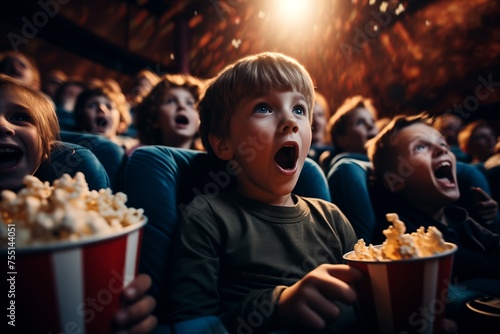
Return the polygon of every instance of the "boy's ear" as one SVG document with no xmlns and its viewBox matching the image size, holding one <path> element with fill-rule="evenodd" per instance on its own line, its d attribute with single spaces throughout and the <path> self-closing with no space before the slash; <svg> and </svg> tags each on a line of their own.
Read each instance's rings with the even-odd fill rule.
<svg viewBox="0 0 500 334">
<path fill-rule="evenodd" d="M 406 188 L 407 183 L 405 178 L 401 176 L 396 173 L 389 171 L 388 171 L 384 174 L 383 181 L 384 185 L 387 189 L 393 193 L 398 192 Z"/>
<path fill-rule="evenodd" d="M 209 139 L 210 144 L 215 153 L 220 159 L 225 160 L 231 160 L 233 157 L 233 152 L 231 147 L 227 144 L 226 140 L 211 134 L 210 134 L 208 139 Z"/>
</svg>

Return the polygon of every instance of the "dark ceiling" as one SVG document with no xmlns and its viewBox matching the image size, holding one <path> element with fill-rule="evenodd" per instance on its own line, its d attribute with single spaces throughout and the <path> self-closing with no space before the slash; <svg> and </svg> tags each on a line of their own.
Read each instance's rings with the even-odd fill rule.
<svg viewBox="0 0 500 334">
<path fill-rule="evenodd" d="M 434 114 L 453 110 L 469 120 L 480 116 L 497 117 L 500 99 L 500 2 L 496 0 L 402 0 L 309 0 L 298 15 L 284 12 L 300 0 L 281 1 L 286 7 L 278 7 L 279 0 L 103 0 L 95 1 L 73 0 L 49 0 L 29 1 L 19 0 L 11 3 L 12 9 L 1 9 L 0 28 L 5 37 L 0 45 L 1 50 L 18 49 L 34 57 L 38 62 L 43 73 L 56 68 L 84 78 L 112 76 L 120 82 L 125 90 L 130 88 L 131 76 L 140 69 L 148 68 L 156 72 L 188 72 L 206 79 L 213 76 L 226 65 L 246 55 L 266 51 L 278 51 L 292 56 L 304 64 L 311 74 L 319 91 L 324 92 L 334 109 L 348 96 L 362 94 L 373 98 L 380 114 L 389 116 L 399 113 L 414 113 L 425 109 Z"/>
</svg>

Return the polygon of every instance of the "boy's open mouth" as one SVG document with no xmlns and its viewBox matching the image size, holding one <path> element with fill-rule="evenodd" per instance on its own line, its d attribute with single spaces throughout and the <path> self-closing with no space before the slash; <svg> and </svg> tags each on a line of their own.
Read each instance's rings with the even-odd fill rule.
<svg viewBox="0 0 500 334">
<path fill-rule="evenodd" d="M 13 148 L 0 148 L 0 169 L 8 169 L 12 168 L 17 165 L 21 158 L 23 154 L 20 150 Z"/>
<path fill-rule="evenodd" d="M 447 161 L 443 161 L 435 168 L 434 172 L 434 176 L 439 180 L 445 181 L 448 184 L 455 184 L 455 179 L 453 174 L 452 167 L 451 163 Z"/>
<path fill-rule="evenodd" d="M 102 128 L 103 129 L 107 127 L 109 123 L 108 119 L 105 117 L 100 117 L 102 118 L 97 118 L 96 122 L 98 127 L 98 128 Z"/>
<path fill-rule="evenodd" d="M 282 169 L 286 170 L 290 170 L 294 168 L 296 164 L 298 152 L 297 147 L 293 145 L 289 144 L 290 145 L 286 145 L 279 149 L 274 158 L 276 162 Z"/>
<path fill-rule="evenodd" d="M 175 118 L 175 120 L 176 124 L 185 125 L 189 124 L 189 119 L 184 115 L 177 115 Z"/>
</svg>

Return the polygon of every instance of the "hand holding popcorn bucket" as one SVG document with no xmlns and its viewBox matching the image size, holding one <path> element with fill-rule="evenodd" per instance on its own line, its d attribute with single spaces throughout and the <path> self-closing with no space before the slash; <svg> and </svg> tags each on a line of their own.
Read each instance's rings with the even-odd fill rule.
<svg viewBox="0 0 500 334">
<path fill-rule="evenodd" d="M 55 182 L 54 188 L 33 179 L 37 186 L 27 185 L 29 191 L 21 192 L 15 197 L 10 194 L 3 194 L 1 205 L 3 225 L 14 222 L 16 226 L 15 266 L 13 268 L 15 284 L 15 298 L 10 299 L 9 304 L 14 303 L 15 326 L 9 326 L 12 332 L 25 333 L 112 333 L 112 318 L 120 310 L 122 289 L 133 280 L 137 274 L 143 228 L 147 220 L 140 210 L 124 207 L 125 197 L 111 194 L 109 189 L 94 193 L 84 189 L 80 195 L 73 197 L 75 190 L 80 188 L 74 184 L 86 182 L 79 175 L 79 179 L 66 177 L 66 192 L 71 196 L 61 195 L 69 206 L 63 209 L 64 215 L 55 210 L 41 209 L 45 204 L 58 202 L 51 197 L 63 187 Z M 40 199 L 36 205 L 40 210 L 30 213 L 29 203 L 33 203 L 33 197 Z M 100 206 L 97 214 L 84 215 L 79 210 L 89 211 Z M 112 222 L 113 228 L 109 229 L 110 216 L 119 217 L 120 223 Z M 102 217 L 108 226 L 91 226 Z M 84 220 L 76 221 L 70 217 L 76 214 Z M 34 188 L 42 195 L 37 198 L 34 194 Z M 33 217 L 41 221 L 34 225 Z M 58 224 L 58 214 L 62 217 Z M 7 250 L 1 250 L 5 256 Z M 8 285 L 3 291 L 9 291 Z M 52 198 L 45 202 L 44 198 Z M 72 182 L 72 187 L 67 187 Z"/>
<path fill-rule="evenodd" d="M 457 245 L 440 240 L 439 251 L 434 251 L 431 255 L 424 253 L 410 255 L 404 240 L 410 234 L 404 234 L 404 223 L 403 230 L 391 235 L 395 231 L 390 228 L 383 233 L 389 238 L 383 245 L 365 247 L 363 240 L 359 241 L 354 250 L 343 256 L 347 263 L 365 273 L 366 278 L 354 287 L 358 296 L 358 307 L 360 318 L 366 330 L 372 333 L 440 333 L 444 319 L 454 253 L 457 249 Z M 420 235 L 428 241 L 435 238 L 429 235 L 435 233 L 434 229 L 424 233 L 422 228 Z M 391 248 L 392 241 L 398 239 L 398 248 Z M 393 253 L 392 258 L 385 255 Z"/>
</svg>

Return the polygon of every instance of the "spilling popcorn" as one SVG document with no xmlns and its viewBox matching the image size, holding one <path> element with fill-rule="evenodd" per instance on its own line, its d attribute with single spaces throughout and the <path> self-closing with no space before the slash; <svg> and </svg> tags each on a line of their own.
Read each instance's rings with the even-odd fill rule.
<svg viewBox="0 0 500 334">
<path fill-rule="evenodd" d="M 376 247 L 371 244 L 367 246 L 363 239 L 360 239 L 354 247 L 353 259 L 364 260 L 373 260 L 378 261 L 397 260 L 427 257 L 446 251 L 448 247 L 443 239 L 440 231 L 436 227 L 431 226 L 425 231 L 424 227 L 420 227 L 417 231 L 410 234 L 406 233 L 406 226 L 399 218 L 397 214 L 393 213 L 389 213 L 385 216 L 392 225 L 382 232 L 387 238 L 380 247 Z"/>
<path fill-rule="evenodd" d="M 16 224 L 16 246 L 21 247 L 27 245 L 41 244 L 64 240 L 77 240 L 85 237 L 112 233 L 130 225 L 143 221 L 143 209 L 128 208 L 125 204 L 127 200 L 126 194 L 119 192 L 113 195 L 110 189 L 90 190 L 83 174 L 79 172 L 72 179 L 68 174 L 64 174 L 60 179 L 55 180 L 52 186 L 47 182 L 43 182 L 31 175 L 24 177 L 25 188 L 16 193 L 5 189 L 1 194 L 0 209 L 0 245 L 5 245 L 7 237 L 7 224 Z"/>
</svg>

